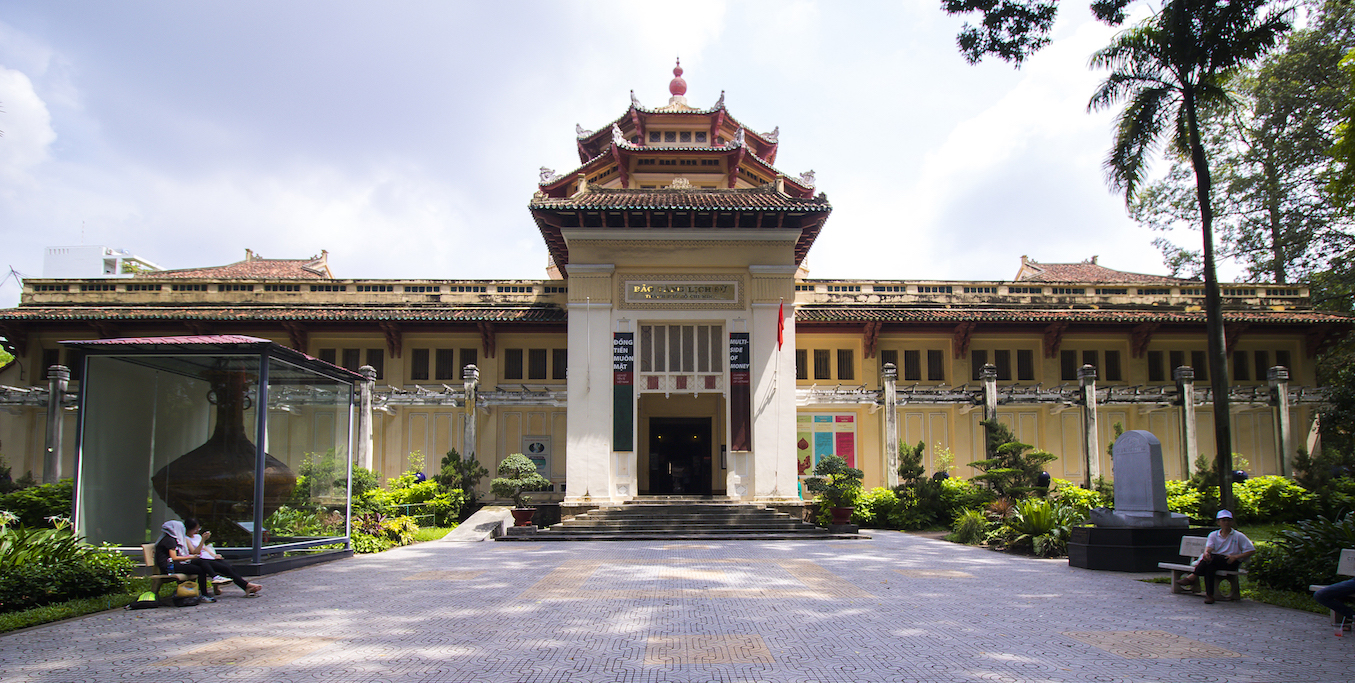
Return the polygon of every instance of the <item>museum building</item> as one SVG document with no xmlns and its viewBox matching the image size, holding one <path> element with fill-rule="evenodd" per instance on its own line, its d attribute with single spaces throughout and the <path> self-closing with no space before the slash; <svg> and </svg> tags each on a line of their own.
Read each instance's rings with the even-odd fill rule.
<svg viewBox="0 0 1355 683">
<path fill-rule="evenodd" d="M 1112 470 L 1107 448 L 1117 428 L 1149 430 L 1161 438 L 1169 477 L 1182 477 L 1198 453 L 1213 457 L 1211 424 L 1202 282 L 1112 270 L 1093 257 L 1081 263 L 1042 263 L 1023 256 L 1011 280 L 966 281 L 810 279 L 805 259 L 833 209 L 811 172 L 791 176 L 776 168 L 779 131 L 756 132 L 731 115 L 722 96 L 709 108 L 691 106 L 678 67 L 666 106 L 647 108 L 634 98 L 624 114 L 594 131 L 575 130 L 580 166 L 562 174 L 545 168 L 527 207 L 550 253 L 546 278 L 538 280 L 374 279 L 335 277 L 323 252 L 309 259 L 268 259 L 247 250 L 244 261 L 217 267 L 25 279 L 20 306 L 0 312 L 0 335 L 16 360 L 0 370 L 0 449 L 17 474 L 45 475 L 48 367 L 69 366 L 73 394 L 82 377 L 84 348 L 62 341 L 247 334 L 355 372 L 367 368 L 371 409 L 352 421 L 338 402 L 304 413 L 269 403 L 268 411 L 294 411 L 269 434 L 270 449 L 294 459 L 335 446 L 335 424 L 354 424 L 354 462 L 394 477 L 420 452 L 430 473 L 450 448 L 491 469 L 509 453 L 525 452 L 552 483 L 551 497 L 569 510 L 658 494 L 710 495 L 792 506 L 803 498 L 802 481 L 819 457 L 838 454 L 866 472 L 866 487 L 896 484 L 896 443 L 924 443 L 929 473 L 954 460 L 953 474 L 968 478 L 982 453 L 985 415 L 1005 422 L 1022 441 L 1059 457 L 1048 465 L 1051 475 L 1081 483 Z M 1223 288 L 1235 448 L 1255 474 L 1286 473 L 1297 449 L 1318 447 L 1315 356 L 1351 329 L 1350 317 L 1312 309 L 1306 286 L 1230 283 Z M 73 473 L 79 413 L 67 397 L 59 474 Z"/>
</svg>

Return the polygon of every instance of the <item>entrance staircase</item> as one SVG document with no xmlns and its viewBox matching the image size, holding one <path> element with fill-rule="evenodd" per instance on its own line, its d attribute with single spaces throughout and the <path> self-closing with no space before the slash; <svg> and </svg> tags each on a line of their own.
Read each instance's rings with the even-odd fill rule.
<svg viewBox="0 0 1355 683">
<path fill-rule="evenodd" d="M 695 496 L 648 496 L 593 510 L 534 533 L 506 535 L 496 541 L 522 541 L 737 540 L 784 540 L 863 539 L 868 537 L 853 533 L 835 533 L 759 504 L 731 502 L 727 499 Z"/>
</svg>

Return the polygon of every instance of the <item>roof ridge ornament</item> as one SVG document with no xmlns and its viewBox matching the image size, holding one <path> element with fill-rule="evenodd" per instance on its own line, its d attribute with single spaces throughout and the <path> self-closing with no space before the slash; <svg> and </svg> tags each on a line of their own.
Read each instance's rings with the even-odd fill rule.
<svg viewBox="0 0 1355 683">
<path fill-rule="evenodd" d="M 668 105 L 670 107 L 677 106 L 688 107 L 685 95 L 687 88 L 687 82 L 681 77 L 684 72 L 680 65 L 680 58 L 676 60 L 676 65 L 673 70 L 674 78 L 670 81 L 669 88 L 671 96 Z"/>
<path fill-rule="evenodd" d="M 680 176 L 676 176 L 668 187 L 669 189 L 684 190 L 689 190 L 693 188 L 690 182 L 686 177 Z"/>
<path fill-rule="evenodd" d="M 576 123 L 576 136 L 581 139 L 589 137 L 593 135 L 595 131 L 587 130 L 582 128 L 580 124 Z"/>
<path fill-rule="evenodd" d="M 745 146 L 745 131 L 743 127 L 741 127 L 736 131 L 731 145 L 736 148 Z"/>
<path fill-rule="evenodd" d="M 806 188 L 815 188 L 815 171 L 812 169 L 799 175 L 799 183 Z"/>
<path fill-rule="evenodd" d="M 712 110 L 719 110 L 725 108 L 725 92 L 726 91 L 722 90 L 718 99 L 714 106 L 713 105 Z"/>
<path fill-rule="evenodd" d="M 619 147 L 622 147 L 626 145 L 626 141 L 619 127 L 616 123 L 612 123 L 612 142 Z"/>
<path fill-rule="evenodd" d="M 644 109 L 640 102 L 635 95 L 633 88 L 630 92 L 630 97 L 632 106 L 637 109 Z"/>
<path fill-rule="evenodd" d="M 539 169 L 539 185 L 545 185 L 553 182 L 562 177 L 553 169 L 544 166 Z"/>
<path fill-rule="evenodd" d="M 778 142 L 779 136 L 779 124 L 770 132 L 763 134 L 762 137 L 767 140 L 774 143 Z"/>
</svg>

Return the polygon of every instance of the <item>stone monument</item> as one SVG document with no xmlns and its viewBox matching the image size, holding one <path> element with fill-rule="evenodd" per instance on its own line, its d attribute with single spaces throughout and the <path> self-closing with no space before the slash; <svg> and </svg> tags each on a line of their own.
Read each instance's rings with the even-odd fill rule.
<svg viewBox="0 0 1355 683">
<path fill-rule="evenodd" d="M 1209 529 L 1202 527 L 1189 527 L 1189 517 L 1168 511 L 1161 442 L 1147 430 L 1132 430 L 1121 435 L 1113 446 L 1112 453 L 1115 499 L 1114 509 L 1098 508 L 1091 512 L 1092 526 L 1074 527 L 1068 544 L 1069 564 L 1076 567 L 1120 571 L 1155 571 L 1159 562 L 1179 562 L 1180 537 L 1187 535 L 1205 535 Z"/>
<path fill-rule="evenodd" d="M 1114 509 L 1098 508 L 1091 512 L 1091 521 L 1099 527 L 1189 527 L 1189 517 L 1168 511 L 1162 450 L 1160 441 L 1147 430 L 1132 430 L 1121 435 L 1113 446 L 1112 459 L 1115 499 Z"/>
</svg>

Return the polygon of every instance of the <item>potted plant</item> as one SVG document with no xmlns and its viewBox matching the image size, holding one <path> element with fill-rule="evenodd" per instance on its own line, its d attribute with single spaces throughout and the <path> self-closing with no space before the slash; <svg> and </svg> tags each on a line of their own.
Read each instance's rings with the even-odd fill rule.
<svg viewBox="0 0 1355 683">
<path fill-rule="evenodd" d="M 496 497 L 512 499 L 514 506 L 512 513 L 516 526 L 529 526 L 536 509 L 528 506 L 531 498 L 524 492 L 542 490 L 551 483 L 539 474 L 534 462 L 521 453 L 514 453 L 506 457 L 499 465 L 497 471 L 498 477 L 491 481 L 491 491 Z"/>
<path fill-rule="evenodd" d="M 818 496 L 824 504 L 830 506 L 833 525 L 844 525 L 849 523 L 854 506 L 862 491 L 863 470 L 849 467 L 843 458 L 832 454 L 821 458 L 814 468 L 814 476 L 805 481 L 807 489 Z"/>
</svg>

